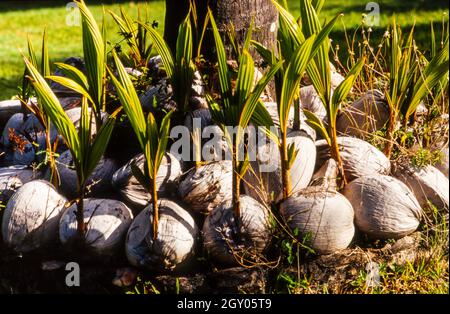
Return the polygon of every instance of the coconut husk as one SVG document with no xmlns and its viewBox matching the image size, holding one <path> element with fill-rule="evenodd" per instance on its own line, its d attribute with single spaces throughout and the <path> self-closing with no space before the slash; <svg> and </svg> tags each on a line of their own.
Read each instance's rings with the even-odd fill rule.
<svg viewBox="0 0 450 314">
<path fill-rule="evenodd" d="M 377 131 L 382 129 L 389 119 L 390 115 L 390 110 L 384 95 L 380 90 L 369 90 L 359 99 L 350 105 L 343 107 L 343 109 L 339 115 L 337 121 L 337 131 L 341 134 L 357 137 L 363 139 Z"/>
<path fill-rule="evenodd" d="M 114 173 L 112 179 L 112 185 L 121 195 L 124 199 L 126 204 L 133 209 L 141 209 L 146 206 L 151 199 L 151 195 L 148 193 L 147 189 L 143 187 L 133 174 L 131 165 L 134 163 L 143 171 L 144 167 L 145 158 L 143 154 L 139 154 Z M 181 167 L 179 161 L 174 156 L 169 153 L 166 153 L 163 158 L 157 174 L 157 185 L 159 194 L 164 194 L 168 186 L 175 183 L 175 182 L 181 174 Z"/>
<path fill-rule="evenodd" d="M 280 212 L 292 231 L 298 229 L 298 240 L 313 249 L 316 253 L 323 254 L 330 254 L 348 247 L 352 240 L 355 232 L 353 221 L 354 219 L 354 214 L 352 206 L 348 200 L 338 192 L 314 187 L 310 187 L 288 198 L 280 204 Z"/>
<path fill-rule="evenodd" d="M 322 187 L 323 190 L 332 190 L 336 191 L 338 189 L 338 185 L 337 180 L 338 180 L 339 170 L 337 162 L 333 159 L 328 159 L 322 166 L 313 176 L 311 180 L 310 186 Z"/>
<path fill-rule="evenodd" d="M 122 248 L 124 239 L 127 231 L 133 219 L 133 215 L 130 209 L 120 201 L 108 199 L 98 199 L 88 198 L 83 200 L 84 210 L 84 221 L 86 225 L 86 232 L 84 236 L 84 247 L 94 254 L 94 256 L 104 258 L 114 256 Z M 68 208 L 67 208 L 61 218 L 59 225 L 59 239 L 63 245 L 69 247 L 78 239 L 76 213 L 78 204 L 74 203 Z"/>
<path fill-rule="evenodd" d="M 422 210 L 416 198 L 413 193 L 404 183 L 393 177 L 378 174 L 376 175 L 361 177 L 353 181 L 344 188 L 343 195 L 349 200 L 353 207 L 355 212 L 355 223 L 359 230 L 376 239 L 397 239 L 405 236 L 415 231 L 419 225 L 422 214 Z"/>
<path fill-rule="evenodd" d="M 178 188 L 179 194 L 182 200 L 189 205 L 189 208 L 196 212 L 203 213 L 208 213 L 222 203 L 231 199 L 232 183 L 232 162 L 227 160 L 223 161 L 211 162 L 197 168 L 196 166 L 190 170 L 182 177 Z"/>
<path fill-rule="evenodd" d="M 58 234 L 58 223 L 67 200 L 61 195 L 56 190 L 51 184 L 46 181 L 40 180 L 25 183 L 10 199 L 4 211 L 2 226 L 2 234 L 3 240 L 7 245 L 18 252 L 25 253 L 32 251 L 56 242 Z"/>
<path fill-rule="evenodd" d="M 156 241 L 153 240 L 153 231 L 152 227 L 153 217 L 153 209 L 152 205 L 147 206 L 134 220 L 129 228 L 126 240 L 126 254 L 129 262 L 134 266 L 155 269 L 172 270 L 181 264 L 187 261 L 194 253 L 194 249 L 198 234 L 198 229 L 194 220 L 188 212 L 172 201 L 162 198 L 159 202 L 159 211 L 158 234 Z"/>
<path fill-rule="evenodd" d="M 368 143 L 360 139 L 349 137 L 338 137 L 338 142 L 340 150 L 340 154 L 343 164 L 345 174 L 348 181 L 350 181 L 363 176 L 367 176 L 375 174 L 387 174 L 390 172 L 391 166 L 389 159 L 380 151 L 375 147 Z M 316 169 L 319 169 L 325 161 L 330 159 L 330 152 L 328 144 L 325 140 L 320 140 L 316 142 L 317 152 L 317 158 Z"/>
<path fill-rule="evenodd" d="M 12 166 L 10 167 L 0 168 L 0 203 L 5 205 L 13 194 L 24 184 L 40 177 L 40 173 L 29 168 L 25 166 Z"/>
<path fill-rule="evenodd" d="M 326 109 L 324 105 L 320 99 L 313 85 L 309 85 L 304 87 L 301 87 L 300 92 L 301 108 L 309 111 L 315 114 L 321 121 L 325 122 L 327 117 Z"/>
<path fill-rule="evenodd" d="M 114 173 L 119 169 L 119 166 L 114 159 L 102 157 L 90 176 L 86 182 L 86 197 L 103 197 L 107 196 L 113 192 L 111 181 Z M 60 183 L 58 190 L 69 199 L 74 199 L 77 195 L 77 175 L 71 152 L 66 149 L 58 158 L 56 163 L 58 172 L 59 173 Z M 45 177 L 50 178 L 50 170 L 48 170 Z"/>
<path fill-rule="evenodd" d="M 240 227 L 238 227 L 232 208 L 232 204 L 231 200 L 228 201 L 215 208 L 207 217 L 203 226 L 204 245 L 210 257 L 217 262 L 224 265 L 246 264 L 250 261 L 257 261 L 267 246 L 271 238 L 270 211 L 268 208 L 249 196 L 245 195 L 241 195 L 240 200 Z"/>
<path fill-rule="evenodd" d="M 436 168 L 430 165 L 423 167 L 419 167 L 411 165 L 398 165 L 394 173 L 394 176 L 407 185 L 412 191 L 422 207 L 426 207 L 429 201 L 439 209 L 449 210 L 449 179 Z"/>
<path fill-rule="evenodd" d="M 267 204 L 281 199 L 283 189 L 279 151 L 275 144 L 271 142 L 263 147 L 260 151 L 256 161 L 250 161 L 250 168 L 244 176 L 244 184 L 245 192 L 252 197 L 260 202 Z M 294 144 L 299 151 L 291 167 L 291 173 L 292 193 L 295 193 L 308 186 L 314 173 L 316 158 L 316 148 L 312 139 L 303 132 L 298 131 L 289 133 L 287 139 L 288 145 Z"/>
</svg>

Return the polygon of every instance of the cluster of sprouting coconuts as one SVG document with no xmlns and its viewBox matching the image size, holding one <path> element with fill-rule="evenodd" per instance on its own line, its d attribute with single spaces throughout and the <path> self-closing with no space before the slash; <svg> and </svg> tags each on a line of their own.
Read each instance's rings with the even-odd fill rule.
<svg viewBox="0 0 450 314">
<path fill-rule="evenodd" d="M 380 91 L 369 91 L 354 103 L 343 109 L 338 119 L 339 144 L 344 171 L 348 182 L 344 189 L 338 191 L 338 169 L 335 161 L 330 157 L 327 143 L 302 121 L 300 128 L 288 133 L 288 143 L 294 143 L 299 150 L 291 168 L 292 196 L 283 200 L 280 159 L 277 147 L 269 140 L 259 148 L 256 160 L 252 161 L 242 183 L 243 193 L 240 198 L 240 216 L 237 222 L 232 210 L 232 163 L 228 160 L 221 160 L 222 151 L 212 151 L 203 140 L 201 150 L 215 157 L 192 166 L 166 151 L 157 175 L 157 188 L 160 196 L 158 235 L 154 239 L 152 231 L 153 208 L 150 195 L 135 176 L 133 165 L 143 170 L 145 159 L 140 153 L 123 163 L 114 153 L 105 154 L 88 180 L 86 197 L 83 201 L 86 230 L 83 241 L 90 256 L 102 259 L 115 257 L 123 251 L 131 265 L 155 269 L 173 269 L 192 260 L 201 242 L 212 260 L 223 265 L 234 265 L 245 262 L 247 258 L 263 253 L 270 244 L 273 223 L 271 205 L 279 205 L 280 213 L 284 221 L 297 236 L 319 254 L 328 254 L 349 247 L 357 230 L 377 239 L 399 238 L 416 231 L 423 214 L 422 209 L 429 201 L 440 209 L 449 211 L 448 159 L 437 168 L 430 166 L 419 168 L 410 165 L 393 167 L 383 153 L 364 140 L 366 135 L 383 127 L 389 116 L 386 102 Z M 61 142 L 58 149 L 57 165 L 61 184 L 57 187 L 49 183 L 49 173 L 32 168 L 45 158 L 39 152 L 45 151 L 45 132 L 32 113 L 24 114 L 19 101 L 0 102 L 0 125 L 3 130 L 0 142 L 0 201 L 5 205 L 1 226 L 2 239 L 7 246 L 23 254 L 59 243 L 68 250 L 77 239 L 76 206 L 74 202 L 77 180 L 70 153 Z M 200 118 L 200 131 L 221 134 L 220 130 L 214 123 L 202 97 L 201 79 L 197 86 L 193 86 L 195 102 L 199 107 L 187 115 L 185 125 L 192 130 L 193 118 Z M 322 104 L 310 85 L 301 88 L 301 107 L 314 112 L 326 122 Z M 170 88 L 162 86 L 166 81 L 160 81 L 159 85 L 151 86 L 141 99 L 144 109 L 154 96 L 161 102 L 169 96 L 159 94 L 160 89 L 170 94 Z M 80 119 L 80 108 L 62 99 L 71 120 L 77 125 Z M 276 103 L 265 101 L 269 113 L 276 120 Z M 50 133 L 52 144 L 59 138 L 57 131 L 52 125 Z M 337 86 L 343 78 L 334 72 L 332 86 Z M 157 67 L 160 62 L 157 56 L 149 62 Z M 274 165 L 269 173 L 262 169 L 270 163 Z"/>
</svg>

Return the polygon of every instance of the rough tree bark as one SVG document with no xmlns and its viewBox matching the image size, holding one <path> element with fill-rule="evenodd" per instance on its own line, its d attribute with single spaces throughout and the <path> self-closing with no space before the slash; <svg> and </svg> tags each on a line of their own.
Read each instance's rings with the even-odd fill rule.
<svg viewBox="0 0 450 314">
<path fill-rule="evenodd" d="M 226 44 L 228 57 L 233 58 L 232 51 L 226 32 L 233 23 L 236 32 L 238 43 L 242 43 L 253 17 L 254 21 L 253 38 L 268 47 L 273 47 L 276 41 L 278 18 L 277 10 L 269 0 L 195 0 L 198 11 L 199 21 L 199 26 L 202 27 L 207 10 L 208 4 L 214 14 L 218 27 Z M 166 0 L 166 6 L 165 29 L 164 37 L 168 41 L 170 46 L 174 49 L 178 30 L 178 26 L 186 15 L 189 9 L 189 0 Z M 214 54 L 213 49 L 214 45 L 211 37 L 205 40 L 203 52 L 207 59 L 213 58 Z M 252 53 L 256 60 L 260 60 L 259 56 L 255 53 Z"/>
</svg>

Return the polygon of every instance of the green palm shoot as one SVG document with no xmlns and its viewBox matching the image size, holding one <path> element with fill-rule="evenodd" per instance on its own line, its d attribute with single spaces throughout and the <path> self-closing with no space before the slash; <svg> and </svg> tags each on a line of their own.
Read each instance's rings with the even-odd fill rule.
<svg viewBox="0 0 450 314">
<path fill-rule="evenodd" d="M 75 167 L 77 176 L 77 190 L 78 198 L 76 199 L 77 207 L 77 214 L 76 212 L 78 236 L 80 240 L 84 239 L 86 228 L 84 221 L 83 211 L 83 200 L 85 193 L 87 180 L 97 165 L 104 153 L 108 144 L 114 125 L 119 110 L 110 115 L 106 121 L 98 130 L 95 135 L 92 129 L 93 111 L 89 109 L 87 97 L 82 98 L 81 118 L 79 130 L 78 131 L 63 109 L 58 99 L 51 89 L 43 76 L 39 72 L 29 59 L 23 57 L 30 77 L 31 83 L 35 91 L 40 105 L 43 109 L 46 115 L 50 120 L 63 138 L 65 143 L 70 150 Z"/>
<path fill-rule="evenodd" d="M 155 50 L 161 57 L 168 79 L 172 85 L 174 95 L 173 97 L 180 110 L 187 111 L 188 109 L 191 88 L 194 74 L 196 70 L 195 64 L 193 58 L 193 32 L 191 22 L 191 18 L 192 6 L 191 9 L 186 17 L 179 27 L 177 40 L 175 58 L 168 45 L 160 34 L 151 26 L 138 22 L 142 26 L 147 30 L 148 34 L 153 42 Z"/>
<path fill-rule="evenodd" d="M 116 52 L 113 50 L 113 58 L 118 74 L 118 79 L 111 74 L 111 78 L 117 90 L 118 95 L 123 108 L 129 119 L 145 157 L 144 172 L 141 171 L 136 165 L 132 165 L 132 169 L 133 173 L 138 180 L 150 193 L 153 207 L 153 238 L 156 239 L 158 234 L 159 208 L 158 199 L 157 174 L 163 157 L 165 153 L 169 137 L 170 127 L 170 118 L 172 111 L 166 114 L 162 120 L 159 127 L 154 116 L 150 111 L 146 119 L 145 117 L 135 88 Z"/>
<path fill-rule="evenodd" d="M 389 89 L 385 94 L 390 110 L 390 116 L 387 127 L 386 142 L 384 153 L 390 158 L 394 145 L 394 136 L 398 120 L 403 116 L 403 124 L 406 129 L 409 119 L 415 112 L 421 101 L 428 96 L 437 85 L 448 84 L 444 82 L 448 74 L 449 62 L 449 40 L 448 33 L 442 48 L 438 52 L 434 47 L 433 58 L 428 62 L 424 56 L 419 56 L 415 46 L 413 35 L 414 29 L 412 29 L 405 42 L 402 36 L 401 29 L 397 26 L 394 18 L 391 30 L 390 38 L 388 41 L 389 69 Z M 425 67 L 421 67 L 420 63 L 426 63 Z"/>
<path fill-rule="evenodd" d="M 210 10 L 208 13 L 212 27 L 217 55 L 218 65 L 218 71 L 220 90 L 220 106 L 212 96 L 208 95 L 207 98 L 210 108 L 211 114 L 214 120 L 222 130 L 230 150 L 231 154 L 233 170 L 233 188 L 232 195 L 235 218 L 239 223 L 240 211 L 240 183 L 249 166 L 248 153 L 244 147 L 244 131 L 251 121 L 257 126 L 265 126 L 267 131 L 267 126 L 274 125 L 264 105 L 260 100 L 260 96 L 269 82 L 280 68 L 283 63 L 277 62 L 257 83 L 253 88 L 254 70 L 255 72 L 254 62 L 248 50 L 251 38 L 251 26 L 248 32 L 240 54 L 238 72 L 234 90 L 232 88 L 231 74 L 228 68 L 224 44 L 222 40 L 212 13 Z"/>
<path fill-rule="evenodd" d="M 294 104 L 295 109 L 294 124 L 294 130 L 300 126 L 299 116 L 300 117 L 299 99 L 300 93 L 300 81 L 306 70 L 311 64 L 322 43 L 331 31 L 339 16 L 337 16 L 332 20 L 317 34 L 312 35 L 307 40 L 301 30 L 300 25 L 296 22 L 293 16 L 287 11 L 286 7 L 281 5 L 277 2 L 273 1 L 279 12 L 279 17 L 278 50 L 281 56 L 285 61 L 282 67 L 275 76 L 275 86 L 276 90 L 281 137 L 277 142 L 280 152 L 282 173 L 283 189 L 283 197 L 288 198 L 292 192 L 292 186 L 290 172 L 291 167 L 297 156 L 300 148 L 287 144 L 288 124 L 290 110 Z M 272 65 L 279 61 L 273 50 L 268 49 L 257 42 L 252 43 L 266 62 Z"/>
</svg>

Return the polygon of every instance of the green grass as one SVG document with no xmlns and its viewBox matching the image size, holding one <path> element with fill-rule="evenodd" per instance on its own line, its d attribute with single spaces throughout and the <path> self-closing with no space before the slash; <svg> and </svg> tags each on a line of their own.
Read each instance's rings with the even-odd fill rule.
<svg viewBox="0 0 450 314">
<path fill-rule="evenodd" d="M 0 99 L 7 99 L 17 93 L 17 86 L 23 71 L 23 63 L 20 56 L 20 50 L 25 51 L 27 34 L 29 34 L 37 49 L 40 45 L 39 40 L 44 27 L 47 26 L 49 35 L 50 53 L 52 61 L 61 60 L 70 56 L 78 56 L 82 54 L 81 35 L 80 27 L 66 26 L 66 18 L 69 13 L 66 9 L 65 2 L 47 1 L 37 0 L 32 2 L 20 3 L 20 1 L 0 1 Z M 380 8 L 380 28 L 374 28 L 372 39 L 382 35 L 394 12 L 400 25 L 408 30 L 416 21 L 416 37 L 419 48 L 429 49 L 430 22 L 441 22 L 444 11 L 448 20 L 448 9 L 449 5 L 447 0 L 379 0 Z M 359 0 L 326 0 L 322 14 L 327 20 L 341 12 L 345 14 L 331 36 L 335 44 L 339 44 L 341 53 L 346 54 L 344 28 L 351 34 L 360 25 L 367 1 Z M 110 3 L 104 5 L 105 10 L 119 11 L 120 6 L 124 7 L 129 14 L 136 17 L 138 5 L 143 6 L 146 2 L 136 1 L 117 1 L 101 1 Z M 165 4 L 163 0 L 147 1 L 151 21 L 155 20 L 159 22 L 159 29 L 163 31 Z M 107 20 L 108 30 L 108 41 L 115 44 L 120 38 L 112 18 L 108 16 Z M 299 0 L 289 0 L 289 5 L 295 16 L 299 16 Z M 90 7 L 98 18 L 101 19 L 102 6 L 92 1 Z"/>
</svg>

